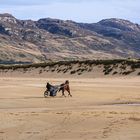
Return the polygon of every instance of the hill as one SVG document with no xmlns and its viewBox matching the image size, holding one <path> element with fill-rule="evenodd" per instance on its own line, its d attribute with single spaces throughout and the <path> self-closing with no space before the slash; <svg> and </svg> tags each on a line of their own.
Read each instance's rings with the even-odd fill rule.
<svg viewBox="0 0 140 140">
<path fill-rule="evenodd" d="M 96 59 L 103 59 L 126 58 L 130 57 L 133 58 L 140 58 L 140 25 L 131 22 L 126 20 L 118 19 L 106 19 L 101 21 L 97 23 L 77 23 L 73 21 L 67 20 L 66 21 L 57 19 L 53 19 L 49 18 L 39 19 L 38 21 L 28 20 L 20 20 L 11 15 L 6 13 L 7 14 L 0 14 L 0 63 L 4 64 L 23 63 L 37 63 L 49 61 L 75 60 Z"/>
</svg>

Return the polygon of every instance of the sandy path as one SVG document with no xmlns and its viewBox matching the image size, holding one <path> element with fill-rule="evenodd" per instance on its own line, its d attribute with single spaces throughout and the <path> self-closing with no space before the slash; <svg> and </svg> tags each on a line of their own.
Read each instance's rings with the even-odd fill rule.
<svg viewBox="0 0 140 140">
<path fill-rule="evenodd" d="M 73 97 L 62 98 L 60 93 L 58 93 L 58 96 L 54 98 L 43 98 L 43 93 L 45 89 L 46 79 L 41 78 L 0 78 L 0 140 L 16 140 L 14 139 L 23 140 L 67 140 L 103 140 L 101 139 L 110 140 L 140 140 L 140 99 L 140 78 L 134 78 L 107 78 L 85 79 L 70 79 L 72 93 Z M 59 84 L 66 80 L 64 79 L 48 79 L 47 80 L 54 84 Z"/>
</svg>

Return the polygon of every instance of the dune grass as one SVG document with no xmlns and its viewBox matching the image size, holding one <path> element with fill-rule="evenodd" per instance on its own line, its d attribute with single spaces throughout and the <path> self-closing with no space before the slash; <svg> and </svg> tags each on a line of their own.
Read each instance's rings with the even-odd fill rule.
<svg viewBox="0 0 140 140">
<path fill-rule="evenodd" d="M 121 74 L 123 75 L 127 75 L 135 71 L 135 70 L 140 68 L 140 60 L 121 59 L 120 59 L 116 59 L 112 60 L 88 60 L 80 61 L 81 60 L 74 61 L 64 61 L 52 62 L 44 63 L 26 64 L 17 64 L 7 65 L 1 64 L 0 66 L 0 70 L 4 71 L 11 70 L 13 71 L 21 69 L 25 72 L 31 69 L 42 68 L 44 69 L 47 68 L 47 73 L 48 71 L 55 72 L 55 71 L 58 73 L 62 72 L 63 73 L 77 74 L 80 75 L 84 73 L 85 72 L 92 72 L 93 68 L 96 66 L 103 66 L 103 71 L 104 75 L 108 75 L 111 74 L 113 75 L 118 74 L 117 68 L 121 70 Z M 40 70 L 39 72 L 41 75 L 42 71 L 42 70 Z M 129 67 L 129 70 L 127 70 L 127 67 Z M 73 67 L 76 65 L 77 65 L 77 67 Z M 138 75 L 140 75 L 139 72 Z"/>
</svg>

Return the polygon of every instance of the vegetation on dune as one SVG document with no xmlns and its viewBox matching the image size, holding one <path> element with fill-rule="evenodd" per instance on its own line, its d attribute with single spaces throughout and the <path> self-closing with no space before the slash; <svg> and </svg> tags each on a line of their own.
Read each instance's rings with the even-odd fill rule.
<svg viewBox="0 0 140 140">
<path fill-rule="evenodd" d="M 79 64 L 80 66 L 83 65 L 89 65 L 87 66 L 96 65 L 105 65 L 105 67 L 108 67 L 110 65 L 114 65 L 119 64 L 132 66 L 130 67 L 135 68 L 140 68 L 140 60 L 136 60 L 122 59 L 114 59 L 112 60 L 87 60 L 79 61 L 81 60 L 74 61 L 76 60 L 70 61 L 61 61 L 55 62 L 41 63 L 29 64 L 9 65 L 5 65 L 1 64 L 0 67 L 0 69 L 11 69 L 15 70 L 21 68 L 31 68 L 31 67 L 35 68 L 39 68 L 39 67 L 43 68 L 49 66 L 49 67 L 53 67 L 57 65 L 59 66 L 66 65 L 64 66 L 69 66 L 71 69 L 71 65 L 75 64 Z"/>
<path fill-rule="evenodd" d="M 99 68 L 102 64 L 103 68 L 103 72 L 105 76 L 106 75 L 110 74 L 114 75 L 119 73 L 123 75 L 127 75 L 135 71 L 135 69 L 136 69 L 140 68 L 140 60 L 122 59 L 116 59 L 112 60 L 88 60 L 80 61 L 81 60 L 74 61 L 63 61 L 53 62 L 43 63 L 27 64 L 9 65 L 0 65 L 0 70 L 6 71 L 9 70 L 13 70 L 11 71 L 23 69 L 24 71 L 25 72 L 26 72 L 32 69 L 42 68 L 47 72 L 55 72 L 59 73 L 61 72 L 65 74 L 65 73 L 76 74 L 80 75 L 84 73 L 85 72 L 92 72 L 92 71 L 95 66 L 99 66 Z M 39 74 L 40 74 L 44 71 L 40 70 L 39 69 Z M 118 69 L 122 72 L 118 72 L 117 70 Z M 77 66 L 77 67 L 74 66 L 78 65 Z M 130 67 L 129 68 L 129 69 L 126 68 Z M 138 74 L 139 76 L 139 73 Z"/>
</svg>

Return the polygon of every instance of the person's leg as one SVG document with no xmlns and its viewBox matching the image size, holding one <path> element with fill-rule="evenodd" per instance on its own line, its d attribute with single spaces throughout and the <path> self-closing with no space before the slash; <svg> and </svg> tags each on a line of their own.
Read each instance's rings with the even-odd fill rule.
<svg viewBox="0 0 140 140">
<path fill-rule="evenodd" d="M 68 96 L 72 97 L 70 90 L 67 90 L 68 94 Z"/>
<path fill-rule="evenodd" d="M 64 93 L 64 88 L 62 91 L 62 96 L 66 97 Z"/>
</svg>

